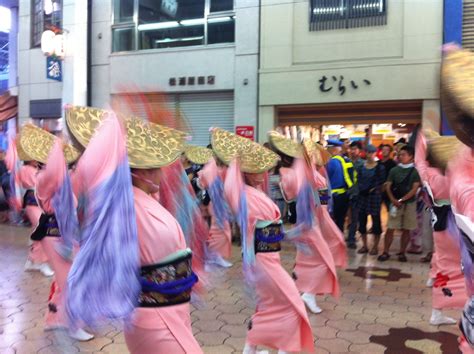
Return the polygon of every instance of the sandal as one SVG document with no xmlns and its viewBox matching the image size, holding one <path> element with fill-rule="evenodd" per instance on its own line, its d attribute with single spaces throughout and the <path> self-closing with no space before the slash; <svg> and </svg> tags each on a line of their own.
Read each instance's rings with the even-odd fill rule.
<svg viewBox="0 0 474 354">
<path fill-rule="evenodd" d="M 398 261 L 401 262 L 407 262 L 407 258 L 405 254 L 400 254 L 398 257 Z"/>
<path fill-rule="evenodd" d="M 388 253 L 384 252 L 384 253 L 379 256 L 378 256 L 377 260 L 382 262 L 387 261 L 390 257 L 390 255 Z"/>
<path fill-rule="evenodd" d="M 378 249 L 376 248 L 372 248 L 369 253 L 369 255 L 370 255 L 374 256 L 378 254 Z"/>
<path fill-rule="evenodd" d="M 360 248 L 357 252 L 359 254 L 364 254 L 368 253 L 368 248 L 364 246 Z"/>
<path fill-rule="evenodd" d="M 428 252 L 428 254 L 420 259 L 420 262 L 425 263 L 430 263 L 432 259 L 432 252 Z"/>
</svg>

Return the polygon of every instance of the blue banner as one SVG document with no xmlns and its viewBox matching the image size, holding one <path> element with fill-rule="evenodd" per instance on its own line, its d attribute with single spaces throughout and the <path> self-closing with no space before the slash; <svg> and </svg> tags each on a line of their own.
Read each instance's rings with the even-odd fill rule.
<svg viewBox="0 0 474 354">
<path fill-rule="evenodd" d="M 58 57 L 48 56 L 46 61 L 46 65 L 47 79 L 50 79 L 55 80 L 61 82 L 62 80 L 62 64 Z"/>
</svg>

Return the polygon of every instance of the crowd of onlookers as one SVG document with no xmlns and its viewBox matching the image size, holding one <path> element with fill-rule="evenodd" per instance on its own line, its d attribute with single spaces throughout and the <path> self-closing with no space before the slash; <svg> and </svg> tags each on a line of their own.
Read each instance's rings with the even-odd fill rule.
<svg viewBox="0 0 474 354">
<path fill-rule="evenodd" d="M 332 155 L 326 166 L 320 166 L 320 172 L 326 175 L 328 182 L 328 194 L 332 196 L 329 205 L 333 219 L 345 236 L 348 248 L 357 250 L 356 237 L 358 231 L 362 242 L 357 252 L 363 254 L 378 255 L 378 261 L 387 261 L 390 257 L 389 251 L 396 231 L 401 230 L 400 248 L 397 256 L 399 261 L 407 262 L 406 253 L 422 254 L 422 244 L 423 202 L 419 194 L 421 183 L 419 175 L 414 165 L 414 149 L 403 137 L 393 145 L 381 144 L 377 147 L 358 141 L 328 140 L 327 151 Z M 295 203 L 284 200 L 278 185 L 279 179 L 278 166 L 269 177 L 271 196 L 280 207 L 285 220 L 290 223 L 296 223 Z M 385 229 L 385 237 L 381 252 L 379 252 L 379 243 Z M 423 261 L 429 261 L 430 254 Z M 367 238 L 371 233 L 373 240 Z M 371 219 L 371 228 L 367 227 Z M 387 219 L 381 216 L 388 215 Z"/>
</svg>

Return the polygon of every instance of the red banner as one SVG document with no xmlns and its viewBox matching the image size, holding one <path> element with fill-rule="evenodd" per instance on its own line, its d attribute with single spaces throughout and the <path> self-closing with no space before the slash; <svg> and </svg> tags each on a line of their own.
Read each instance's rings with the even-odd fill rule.
<svg viewBox="0 0 474 354">
<path fill-rule="evenodd" d="M 251 139 L 253 142 L 255 139 L 255 130 L 254 126 L 236 126 L 235 130 L 237 135 L 247 138 Z"/>
</svg>

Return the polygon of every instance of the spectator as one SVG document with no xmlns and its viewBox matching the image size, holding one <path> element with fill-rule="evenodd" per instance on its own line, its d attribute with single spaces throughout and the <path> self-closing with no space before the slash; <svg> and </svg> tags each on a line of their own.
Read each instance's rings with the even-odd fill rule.
<svg viewBox="0 0 474 354">
<path fill-rule="evenodd" d="M 333 218 L 336 224 L 343 233 L 344 231 L 344 225 L 349 203 L 349 197 L 348 190 L 352 188 L 354 184 L 355 171 L 352 162 L 347 158 L 342 156 L 342 142 L 337 140 L 328 140 L 328 150 L 332 157 L 331 158 L 327 166 L 327 171 L 332 193 L 333 205 Z M 351 248 L 355 248 L 355 239 L 352 245 L 347 244 Z"/>
<path fill-rule="evenodd" d="M 380 215 L 382 198 L 381 193 L 382 186 L 385 181 L 385 170 L 383 164 L 375 161 L 376 149 L 374 145 L 368 145 L 366 149 L 367 160 L 362 166 L 357 169 L 359 185 L 359 202 L 358 206 L 359 218 L 359 231 L 361 234 L 363 245 L 357 253 L 362 254 L 369 253 L 367 239 L 367 222 L 369 214 L 372 219 L 372 228 L 374 236 L 374 243 L 369 255 L 378 255 L 378 245 L 380 240 L 380 236 L 382 232 Z"/>
<path fill-rule="evenodd" d="M 393 150 L 392 146 L 388 145 L 389 144 L 384 144 L 382 147 L 381 154 L 381 158 L 380 163 L 384 166 L 385 174 L 385 175 L 387 179 L 390 172 L 397 164 L 391 157 Z M 382 200 L 385 205 L 387 209 L 388 212 L 390 208 L 390 200 L 387 193 L 384 188 L 382 195 Z"/>
<path fill-rule="evenodd" d="M 410 237 L 410 231 L 417 228 L 416 207 L 416 195 L 417 191 L 420 186 L 420 177 L 413 163 L 414 155 L 414 149 L 409 146 L 405 146 L 400 149 L 399 157 L 400 159 L 400 164 L 391 170 L 386 183 L 386 190 L 391 202 L 387 231 L 385 237 L 384 249 L 383 254 L 378 257 L 378 261 L 385 261 L 390 258 L 389 251 L 392 243 L 395 229 L 402 230 L 400 246 L 400 251 L 398 254 L 398 260 L 402 262 L 407 262 L 405 253 L 407 248 Z"/>
<path fill-rule="evenodd" d="M 349 232 L 347 242 L 349 248 L 356 249 L 356 241 L 355 236 L 357 229 L 359 218 L 358 204 L 359 192 L 358 179 L 355 174 L 353 187 L 348 190 L 349 195 L 351 214 L 351 220 L 349 228 Z M 362 144 L 358 141 L 350 143 L 350 157 L 355 171 L 357 171 L 363 166 L 365 161 L 360 157 L 362 148 Z"/>
</svg>

